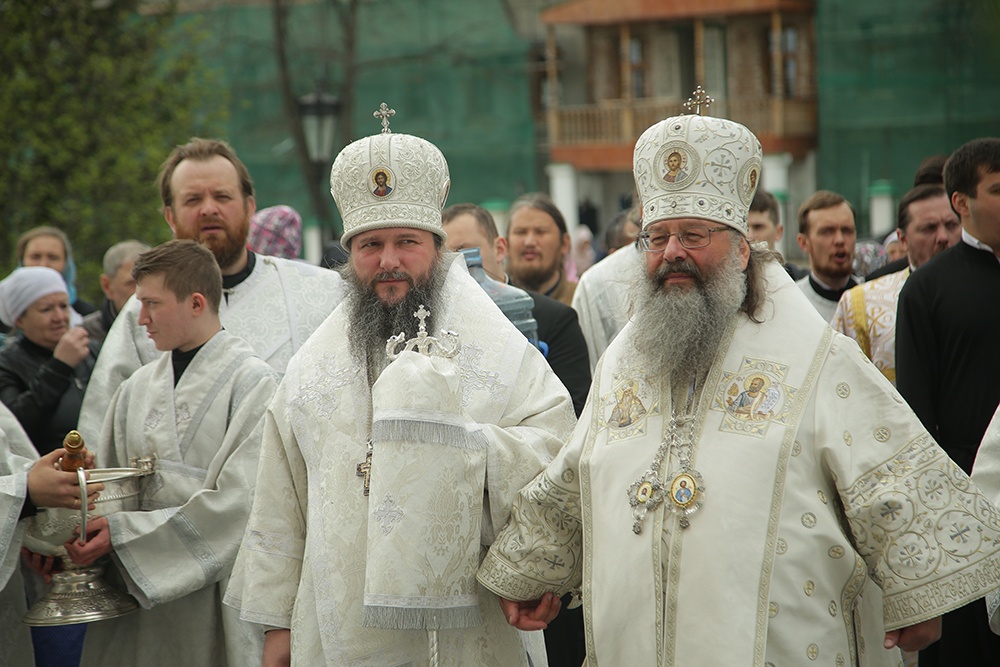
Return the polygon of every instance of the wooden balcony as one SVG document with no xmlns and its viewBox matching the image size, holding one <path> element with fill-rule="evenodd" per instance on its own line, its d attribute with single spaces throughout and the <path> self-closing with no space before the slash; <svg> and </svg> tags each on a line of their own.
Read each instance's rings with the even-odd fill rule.
<svg viewBox="0 0 1000 667">
<path fill-rule="evenodd" d="M 632 22 L 675 20 L 757 14 L 776 12 L 791 13 L 814 13 L 816 0 L 616 0 L 612 2 L 605 0 L 568 0 L 544 10 L 540 16 L 545 24 L 584 25 L 614 24 Z"/>
<path fill-rule="evenodd" d="M 646 128 L 667 117 L 688 113 L 683 106 L 683 102 L 657 99 L 640 99 L 630 101 L 612 100 L 593 105 L 565 107 L 549 111 L 547 118 L 550 156 L 554 162 L 567 162 L 582 170 L 631 171 L 633 147 L 638 137 Z M 760 98 L 717 101 L 710 109 L 711 115 L 731 119 L 748 127 L 760 139 L 765 153 L 788 152 L 800 158 L 817 143 L 816 103 L 814 99 L 782 99 Z"/>
</svg>

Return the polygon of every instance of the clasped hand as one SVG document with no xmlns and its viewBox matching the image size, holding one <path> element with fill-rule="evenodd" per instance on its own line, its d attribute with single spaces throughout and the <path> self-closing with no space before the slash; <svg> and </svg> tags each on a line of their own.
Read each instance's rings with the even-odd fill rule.
<svg viewBox="0 0 1000 667">
<path fill-rule="evenodd" d="M 514 601 L 503 598 L 499 598 L 501 608 L 504 615 L 510 625 L 520 630 L 527 631 L 545 630 L 549 623 L 557 616 L 561 608 L 561 599 L 552 592 L 543 595 L 540 599 L 531 601 Z"/>
<path fill-rule="evenodd" d="M 911 626 L 887 632 L 885 636 L 884 646 L 887 650 L 896 647 L 906 651 L 919 651 L 925 649 L 940 638 L 942 633 L 942 620 L 940 616 Z"/>
</svg>

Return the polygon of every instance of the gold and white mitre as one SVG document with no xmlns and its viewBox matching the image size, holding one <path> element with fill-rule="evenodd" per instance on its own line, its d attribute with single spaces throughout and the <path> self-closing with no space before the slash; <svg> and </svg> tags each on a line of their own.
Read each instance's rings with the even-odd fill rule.
<svg viewBox="0 0 1000 667">
<path fill-rule="evenodd" d="M 762 164 L 762 148 L 756 136 L 744 126 L 731 120 L 701 115 L 695 113 L 665 119 L 648 128 L 638 140 L 634 152 L 634 175 L 642 211 L 643 229 L 656 221 L 680 218 L 700 218 L 727 225 L 747 236 L 749 207 L 760 180 Z M 699 86 L 686 106 L 700 110 L 712 102 Z"/>
<path fill-rule="evenodd" d="M 382 120 L 383 132 L 353 142 L 342 150 L 334 162 L 330 177 L 331 192 L 343 219 L 344 231 L 340 241 L 346 248 L 354 235 L 374 229 L 406 227 L 426 230 L 446 239 L 440 216 L 450 188 L 450 178 L 447 163 L 441 151 L 428 141 L 415 136 L 390 132 L 388 118 L 396 113 L 384 103 L 373 115 Z"/>
</svg>

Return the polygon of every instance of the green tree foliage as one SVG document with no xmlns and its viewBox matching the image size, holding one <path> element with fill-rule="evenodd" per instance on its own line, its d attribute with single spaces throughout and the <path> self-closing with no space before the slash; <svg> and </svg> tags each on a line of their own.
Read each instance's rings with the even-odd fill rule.
<svg viewBox="0 0 1000 667">
<path fill-rule="evenodd" d="M 169 238 L 169 229 L 163 221 L 155 180 L 159 166 L 172 147 L 192 136 L 214 134 L 224 118 L 225 97 L 197 58 L 194 45 L 205 39 L 196 25 L 176 22 L 172 3 L 150 3 L 137 0 L 0 0 L 0 268 L 4 277 L 15 266 L 14 245 L 21 232 L 41 224 L 62 228 L 72 240 L 78 271 L 77 287 L 83 297 L 97 304 L 102 297 L 97 279 L 103 254 L 110 245 L 127 238 L 137 238 L 153 245 Z"/>
</svg>

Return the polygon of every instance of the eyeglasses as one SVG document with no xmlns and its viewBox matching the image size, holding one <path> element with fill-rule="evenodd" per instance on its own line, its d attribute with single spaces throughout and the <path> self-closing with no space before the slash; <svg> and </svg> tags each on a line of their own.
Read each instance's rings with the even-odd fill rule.
<svg viewBox="0 0 1000 667">
<path fill-rule="evenodd" d="M 679 242 L 685 249 L 695 249 L 708 246 L 711 240 L 711 233 L 721 231 L 732 231 L 732 227 L 724 227 L 710 228 L 703 226 L 694 226 L 675 233 L 643 232 L 638 235 L 639 247 L 646 252 L 656 253 L 663 252 L 669 243 L 670 237 L 677 236 Z"/>
</svg>

